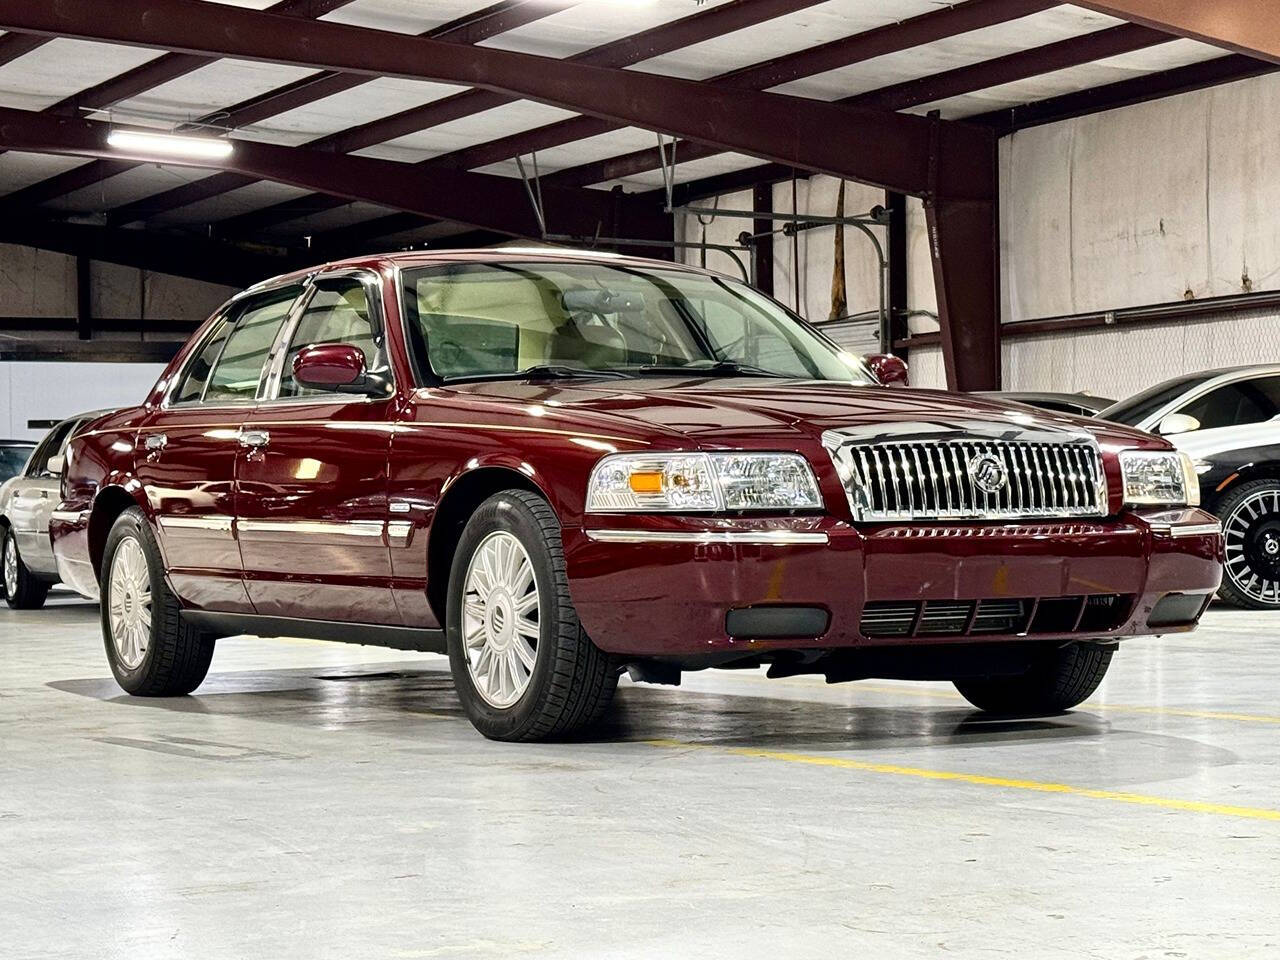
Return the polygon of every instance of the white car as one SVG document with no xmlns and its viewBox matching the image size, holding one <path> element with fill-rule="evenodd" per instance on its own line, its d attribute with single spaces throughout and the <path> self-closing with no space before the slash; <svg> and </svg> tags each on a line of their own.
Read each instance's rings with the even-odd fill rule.
<svg viewBox="0 0 1280 960">
<path fill-rule="evenodd" d="M 29 609 L 42 606 L 50 589 L 59 579 L 48 533 L 50 517 L 60 499 L 60 477 L 66 445 L 79 428 L 109 411 L 104 410 L 74 416 L 59 423 L 48 433 L 28 459 L 25 468 L 0 486 L 0 564 L 4 598 L 11 608 Z"/>
<path fill-rule="evenodd" d="M 1199 479 L 1202 505 L 1221 519 L 1227 557 L 1220 597 L 1237 606 L 1254 609 L 1280 609 L 1280 365 L 1259 365 L 1198 373 L 1170 380 L 1099 412 L 1098 417 L 1163 435 L 1193 459 Z"/>
</svg>

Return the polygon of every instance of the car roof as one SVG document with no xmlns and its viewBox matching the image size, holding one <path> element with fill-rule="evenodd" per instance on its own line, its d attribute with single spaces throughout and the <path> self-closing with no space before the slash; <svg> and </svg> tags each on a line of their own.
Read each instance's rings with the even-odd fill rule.
<svg viewBox="0 0 1280 960">
<path fill-rule="evenodd" d="M 501 263 L 514 261 L 556 263 L 577 262 L 616 266 L 620 264 L 680 270 L 688 273 L 721 276 L 713 271 L 680 262 L 618 254 L 607 251 L 562 247 L 510 246 L 502 247 L 408 251 L 358 256 L 318 264 L 267 279 L 247 288 L 246 293 L 292 281 L 301 281 L 317 272 L 363 268 L 376 270 L 385 267 L 402 268 L 452 262 Z"/>
<path fill-rule="evenodd" d="M 34 447 L 37 441 L 18 439 L 0 439 L 0 445 L 7 446 L 25 446 Z"/>
</svg>

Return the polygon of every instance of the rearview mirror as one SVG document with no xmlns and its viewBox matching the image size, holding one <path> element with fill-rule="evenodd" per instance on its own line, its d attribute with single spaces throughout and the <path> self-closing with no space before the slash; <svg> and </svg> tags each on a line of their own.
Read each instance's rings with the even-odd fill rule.
<svg viewBox="0 0 1280 960">
<path fill-rule="evenodd" d="M 1159 423 L 1157 429 L 1161 435 L 1168 435 L 1192 432 L 1200 429 L 1201 425 L 1198 419 L 1189 415 L 1174 413 L 1166 416 Z"/>
<path fill-rule="evenodd" d="M 640 313 L 645 309 L 645 300 L 643 294 L 638 292 L 622 292 L 603 289 L 590 289 L 577 288 L 563 291 L 562 302 L 566 311 L 571 314 L 584 312 L 599 315 L 625 313 Z"/>
<path fill-rule="evenodd" d="M 891 354 L 871 354 L 864 359 L 877 379 L 882 385 L 891 386 L 895 385 L 904 387 L 909 385 L 908 367 L 905 361 Z"/>
<path fill-rule="evenodd" d="M 353 345 L 340 343 L 330 343 L 311 346 L 303 349 L 295 357 L 292 364 L 293 377 L 298 384 L 313 389 L 342 393 L 375 394 L 385 392 L 386 382 L 382 377 L 366 373 L 364 353 Z"/>
<path fill-rule="evenodd" d="M 46 464 L 46 470 L 52 476 L 59 477 L 62 475 L 65 465 L 65 457 L 62 455 L 54 455 L 49 458 Z"/>
</svg>

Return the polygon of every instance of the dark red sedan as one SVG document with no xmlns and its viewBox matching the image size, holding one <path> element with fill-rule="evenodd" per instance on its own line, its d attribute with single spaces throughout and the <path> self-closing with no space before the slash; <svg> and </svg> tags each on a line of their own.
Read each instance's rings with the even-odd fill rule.
<svg viewBox="0 0 1280 960">
<path fill-rule="evenodd" d="M 285 634 L 448 653 L 460 700 L 484 735 L 517 741 L 562 735 L 600 719 L 624 669 L 636 679 L 676 684 L 685 669 L 768 665 L 771 677 L 815 672 L 834 682 L 871 677 L 950 679 L 978 708 L 1019 714 L 1072 708 L 1098 687 L 1120 638 L 1192 630 L 1219 584 L 1223 549 L 1217 521 L 1197 509 L 1195 471 L 1166 441 L 1125 428 L 935 391 L 884 388 L 866 365 L 774 302 L 730 278 L 667 263 L 555 250 L 394 255 L 340 263 L 269 281 L 233 298 L 202 327 L 139 406 L 101 418 L 72 444 L 52 534 L 63 580 L 100 599 L 106 651 L 118 682 L 134 695 L 187 694 L 203 681 L 218 636 Z"/>
</svg>

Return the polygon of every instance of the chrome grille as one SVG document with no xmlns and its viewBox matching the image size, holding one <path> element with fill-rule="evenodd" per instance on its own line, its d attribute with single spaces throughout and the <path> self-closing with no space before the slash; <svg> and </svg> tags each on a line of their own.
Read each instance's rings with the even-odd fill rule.
<svg viewBox="0 0 1280 960">
<path fill-rule="evenodd" d="M 1091 437 L 1037 433 L 1034 439 L 974 436 L 861 440 L 833 430 L 823 437 L 845 486 L 856 519 L 867 521 L 996 519 L 1102 516 L 1106 513 L 1106 488 L 1099 449 Z M 985 490 L 974 480 L 975 465 L 985 458 L 987 470 L 1004 477 L 996 490 Z"/>
</svg>

